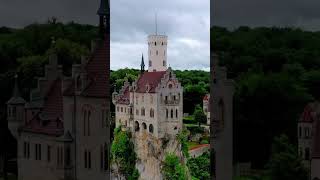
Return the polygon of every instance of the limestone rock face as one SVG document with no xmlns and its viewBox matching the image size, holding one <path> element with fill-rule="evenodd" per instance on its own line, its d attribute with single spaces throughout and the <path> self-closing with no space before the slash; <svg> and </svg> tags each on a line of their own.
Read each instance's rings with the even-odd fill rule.
<svg viewBox="0 0 320 180">
<path fill-rule="evenodd" d="M 181 150 L 181 146 L 176 137 L 165 136 L 165 138 L 159 139 L 155 138 L 146 132 L 139 132 L 134 134 L 134 140 L 135 150 L 138 159 L 136 163 L 136 166 L 139 171 L 140 175 L 140 180 L 148 180 L 152 179 L 155 180 L 159 180 L 163 179 L 161 172 L 162 164 L 167 153 L 174 153 L 183 160 L 183 156 Z"/>
</svg>

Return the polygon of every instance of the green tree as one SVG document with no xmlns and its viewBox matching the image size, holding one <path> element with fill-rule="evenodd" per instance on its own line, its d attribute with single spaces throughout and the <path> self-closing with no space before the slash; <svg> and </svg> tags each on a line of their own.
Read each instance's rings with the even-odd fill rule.
<svg viewBox="0 0 320 180">
<path fill-rule="evenodd" d="M 197 121 L 200 129 L 201 123 L 205 123 L 207 122 L 207 118 L 203 111 L 203 110 L 199 104 L 197 105 L 196 106 L 193 114 L 195 121 Z"/>
<path fill-rule="evenodd" d="M 280 137 L 276 137 L 272 146 L 272 153 L 271 158 L 268 164 L 267 163 L 268 174 L 270 178 L 270 179 L 277 180 L 282 180 L 286 179 L 295 180 L 306 180 L 308 179 L 308 175 L 307 171 L 302 162 L 302 160 L 299 156 L 297 152 L 296 147 L 291 144 L 290 143 L 288 137 L 285 135 L 281 135 Z"/>
<path fill-rule="evenodd" d="M 189 158 L 188 145 L 187 143 L 188 139 L 188 130 L 185 128 L 183 128 L 183 130 L 177 134 L 177 138 L 181 145 L 181 149 L 183 153 L 183 155 L 187 158 Z"/>
<path fill-rule="evenodd" d="M 179 158 L 174 154 L 170 153 L 168 154 L 167 154 L 163 163 L 162 172 L 165 180 L 186 180 L 187 178 L 187 171 L 186 166 L 182 164 L 179 160 Z"/>
<path fill-rule="evenodd" d="M 119 128 L 114 129 L 114 139 L 112 143 L 111 150 L 112 161 L 116 166 L 118 173 L 117 171 L 118 177 L 123 176 L 127 179 L 133 180 L 137 180 L 139 176 L 139 173 L 135 167 L 136 158 L 136 154 L 134 150 L 134 145 L 132 141 L 130 139 L 130 135 L 127 131 L 123 131 Z"/>
<path fill-rule="evenodd" d="M 210 157 L 209 153 L 205 153 L 200 156 L 196 158 L 192 158 L 188 159 L 187 165 L 191 173 L 192 177 L 194 177 L 200 180 L 205 180 L 210 179 Z"/>
</svg>

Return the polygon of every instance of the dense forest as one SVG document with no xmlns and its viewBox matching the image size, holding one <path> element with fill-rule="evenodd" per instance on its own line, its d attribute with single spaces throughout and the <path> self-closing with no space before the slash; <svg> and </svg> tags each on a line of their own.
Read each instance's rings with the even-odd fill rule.
<svg viewBox="0 0 320 180">
<path fill-rule="evenodd" d="M 271 145 L 275 137 L 285 133 L 289 138 L 290 143 L 297 146 L 297 122 L 306 104 L 311 101 L 318 100 L 320 96 L 320 32 L 309 32 L 294 28 L 279 28 L 273 27 L 267 28 L 263 27 L 259 28 L 240 27 L 232 31 L 222 27 L 213 27 L 211 30 L 211 51 L 215 52 L 219 57 L 219 63 L 226 66 L 228 70 L 228 76 L 236 81 L 236 90 L 234 100 L 234 123 L 235 131 L 234 135 L 235 151 L 235 157 L 236 161 L 252 161 L 255 168 L 264 168 L 271 155 Z"/>
</svg>

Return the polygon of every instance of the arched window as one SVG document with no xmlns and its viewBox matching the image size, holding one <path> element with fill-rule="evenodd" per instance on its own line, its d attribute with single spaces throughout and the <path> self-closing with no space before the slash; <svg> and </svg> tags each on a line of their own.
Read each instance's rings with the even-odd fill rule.
<svg viewBox="0 0 320 180">
<path fill-rule="evenodd" d="M 145 116 L 145 108 L 143 106 L 141 109 L 141 116 Z"/>
<path fill-rule="evenodd" d="M 152 65 L 152 61 L 150 59 L 149 61 L 149 67 L 153 66 Z"/>
<path fill-rule="evenodd" d="M 164 45 L 163 41 L 162 44 L 163 45 Z"/>
<path fill-rule="evenodd" d="M 140 130 L 139 124 L 136 120 L 135 122 L 135 130 L 136 132 Z"/>
<path fill-rule="evenodd" d="M 220 99 L 219 103 L 218 104 L 218 120 L 220 123 L 220 127 L 223 128 L 225 123 L 225 111 L 224 102 Z"/>
<path fill-rule="evenodd" d="M 158 50 L 156 50 L 156 55 L 158 55 Z"/>
<path fill-rule="evenodd" d="M 154 129 L 153 130 L 153 125 L 151 123 L 149 126 L 149 132 L 152 133 L 153 133 Z"/>
<path fill-rule="evenodd" d="M 166 109 L 166 118 L 168 118 L 168 109 Z"/>
<path fill-rule="evenodd" d="M 143 129 L 146 130 L 147 128 L 147 127 L 146 123 L 142 123 Z"/>
<path fill-rule="evenodd" d="M 154 111 L 151 107 L 150 112 L 150 117 L 152 117 L 153 119 L 154 115 Z"/>
<path fill-rule="evenodd" d="M 174 115 L 173 114 L 173 109 L 171 109 L 171 117 L 172 119 Z"/>
<path fill-rule="evenodd" d="M 141 98 L 142 102 L 144 102 L 144 96 L 143 94 Z"/>
<path fill-rule="evenodd" d="M 178 109 L 176 109 L 176 118 L 178 118 Z"/>
<path fill-rule="evenodd" d="M 155 47 L 157 45 L 156 41 L 155 43 Z"/>
</svg>

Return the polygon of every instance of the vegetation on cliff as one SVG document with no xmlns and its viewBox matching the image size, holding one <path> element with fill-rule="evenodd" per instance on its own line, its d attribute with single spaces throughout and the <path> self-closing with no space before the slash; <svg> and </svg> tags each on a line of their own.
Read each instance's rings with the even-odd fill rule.
<svg viewBox="0 0 320 180">
<path fill-rule="evenodd" d="M 116 172 L 115 173 L 116 175 L 125 177 L 128 180 L 137 180 L 139 177 L 139 173 L 135 166 L 137 157 L 135 152 L 134 149 L 134 145 L 132 141 L 131 142 L 131 137 L 130 133 L 126 131 L 122 131 L 121 128 L 116 128 L 114 131 L 114 139 L 112 143 L 111 150 L 111 161 L 113 165 L 115 165 Z"/>
<path fill-rule="evenodd" d="M 186 165 L 181 162 L 178 156 L 177 156 L 174 154 L 170 153 L 165 156 L 165 159 L 163 163 L 162 171 L 164 180 L 184 180 L 188 179 L 187 173 L 187 169 Z"/>
</svg>

